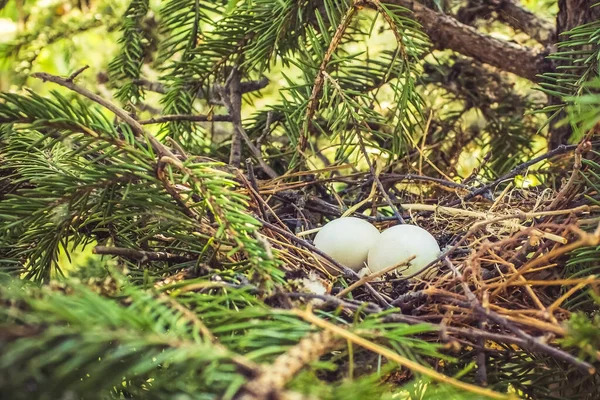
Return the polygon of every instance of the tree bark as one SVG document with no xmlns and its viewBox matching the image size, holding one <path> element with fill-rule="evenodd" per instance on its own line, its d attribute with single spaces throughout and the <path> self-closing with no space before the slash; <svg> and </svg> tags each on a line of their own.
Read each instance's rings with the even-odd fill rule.
<svg viewBox="0 0 600 400">
<path fill-rule="evenodd" d="M 385 0 L 385 3 L 400 5 L 412 11 L 417 21 L 421 24 L 436 48 L 441 49 L 450 49 L 482 62 L 533 81 L 537 81 L 537 75 L 551 69 L 551 63 L 545 59 L 546 53 L 514 43 L 505 41 L 486 35 L 448 15 L 439 13 L 415 1 L 409 0 Z"/>
</svg>

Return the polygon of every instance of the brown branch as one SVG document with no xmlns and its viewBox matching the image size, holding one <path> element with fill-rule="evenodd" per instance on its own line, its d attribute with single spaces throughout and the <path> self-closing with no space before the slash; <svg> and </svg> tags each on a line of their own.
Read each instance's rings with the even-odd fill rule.
<svg viewBox="0 0 600 400">
<path fill-rule="evenodd" d="M 155 124 L 174 121 L 204 122 L 230 122 L 232 118 L 228 115 L 223 115 L 219 114 L 215 115 L 185 115 L 175 114 L 173 115 L 163 115 L 161 116 L 139 121 L 139 125 Z"/>
<path fill-rule="evenodd" d="M 168 148 L 161 143 L 152 135 L 146 133 L 140 123 L 123 110 L 109 101 L 90 91 L 73 83 L 69 78 L 65 78 L 45 73 L 33 73 L 32 77 L 46 81 L 52 82 L 69 89 L 81 95 L 106 108 L 130 126 L 135 136 L 146 139 L 149 141 L 153 149 L 161 156 L 165 156 L 176 157 Z"/>
<path fill-rule="evenodd" d="M 556 36 L 556 32 L 555 25 L 549 21 L 538 17 L 530 11 L 523 7 L 514 0 L 490 0 L 491 4 L 496 5 L 499 17 L 501 21 L 529 35 L 529 36 L 545 46 L 553 45 Z"/>
<path fill-rule="evenodd" d="M 152 81 L 143 78 L 133 81 L 136 84 L 145 88 L 146 90 L 162 94 L 166 94 L 168 90 L 168 86 L 160 82 Z M 243 94 L 263 89 L 270 83 L 267 77 L 263 77 L 259 80 L 240 82 L 240 89 Z M 218 97 L 217 85 L 215 83 L 209 92 L 209 100 Z M 200 98 L 204 97 L 204 91 L 201 89 L 196 92 L 196 97 Z"/>
<path fill-rule="evenodd" d="M 533 81 L 537 80 L 536 75 L 549 70 L 551 66 L 550 62 L 546 60 L 543 53 L 527 47 L 497 39 L 479 32 L 474 28 L 464 24 L 450 16 L 436 12 L 413 0 L 385 0 L 384 3 L 398 5 L 413 11 L 416 20 L 421 23 L 425 31 L 438 49 L 449 49 L 473 58 L 478 61 L 515 74 Z"/>
<path fill-rule="evenodd" d="M 229 164 L 239 169 L 241 163 L 242 149 L 242 139 L 241 128 L 242 124 L 241 115 L 241 110 L 242 104 L 240 86 L 240 74 L 236 67 L 234 68 L 224 87 L 220 90 L 221 97 L 228 111 L 234 126 L 234 131 L 232 137 Z"/>
<path fill-rule="evenodd" d="M 246 132 L 242 124 L 241 114 L 242 94 L 240 87 L 240 75 L 238 69 L 234 68 L 224 87 L 218 87 L 222 99 L 227 109 L 234 127 L 234 134 L 232 138 L 232 145 L 230 160 L 230 164 L 239 168 L 241 161 L 241 140 L 243 139 L 263 170 L 269 177 L 274 178 L 278 177 L 277 173 L 264 161 L 260 150 L 252 142 Z"/>
<path fill-rule="evenodd" d="M 164 261 L 178 263 L 194 261 L 198 258 L 190 256 L 179 255 L 166 252 L 157 252 L 145 251 L 127 248 L 116 247 L 96 246 L 93 250 L 93 254 L 104 255 L 112 255 L 135 260 L 144 263 L 152 261 Z"/>
</svg>

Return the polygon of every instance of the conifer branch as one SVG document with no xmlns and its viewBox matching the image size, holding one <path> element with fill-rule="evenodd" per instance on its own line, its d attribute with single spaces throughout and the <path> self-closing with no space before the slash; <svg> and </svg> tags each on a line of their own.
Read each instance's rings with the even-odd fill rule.
<svg viewBox="0 0 600 400">
<path fill-rule="evenodd" d="M 240 400 L 259 400 L 271 398 L 280 398 L 280 393 L 288 382 L 304 367 L 311 362 L 317 361 L 322 356 L 330 352 L 337 346 L 340 341 L 330 331 L 322 331 L 307 335 L 297 344 L 276 359 L 273 364 L 262 368 L 260 375 L 255 379 L 246 384 L 243 389 L 245 393 L 240 398 Z"/>
<path fill-rule="evenodd" d="M 313 124 L 313 120 L 318 107 L 318 101 L 325 79 L 324 75 L 334 53 L 339 45 L 357 10 L 357 7 L 363 3 L 363 0 L 354 0 L 342 18 L 321 61 L 319 68 L 316 74 L 314 82 L 312 86 L 312 91 L 308 103 L 304 120 L 304 125 L 298 143 L 298 149 L 301 154 L 306 148 L 309 138 L 314 131 Z"/>
<path fill-rule="evenodd" d="M 240 90 L 242 94 L 248 93 L 261 90 L 268 86 L 270 82 L 267 77 L 263 77 L 259 80 L 243 81 L 240 82 Z M 134 83 L 138 84 L 144 87 L 146 90 L 162 94 L 166 94 L 168 91 L 168 85 L 161 82 L 151 81 L 144 78 L 135 79 Z M 209 101 L 219 101 L 220 97 L 218 91 L 219 84 L 213 84 L 208 92 L 208 97 Z M 205 98 L 206 94 L 203 88 L 201 88 L 196 92 L 195 97 L 200 98 Z M 189 86 L 193 88 L 193 85 Z"/>
<path fill-rule="evenodd" d="M 46 73 L 35 73 L 31 76 L 44 81 L 52 82 L 78 93 L 100 105 L 112 112 L 130 126 L 135 135 L 140 138 L 147 139 L 150 143 L 155 151 L 161 156 L 166 156 L 175 157 L 175 155 L 165 146 L 161 143 L 152 135 L 146 133 L 141 125 L 125 111 L 107 100 L 88 90 L 79 86 L 68 79 Z"/>
</svg>

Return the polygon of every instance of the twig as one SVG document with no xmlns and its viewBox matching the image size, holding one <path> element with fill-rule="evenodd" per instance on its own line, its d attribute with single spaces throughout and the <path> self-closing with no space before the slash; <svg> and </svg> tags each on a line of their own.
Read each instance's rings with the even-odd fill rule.
<svg viewBox="0 0 600 400">
<path fill-rule="evenodd" d="M 145 263 L 151 261 L 164 261 L 176 263 L 179 263 L 191 261 L 195 261 L 198 257 L 179 255 L 166 252 L 156 252 L 137 250 L 128 248 L 116 247 L 96 246 L 93 250 L 93 254 L 106 255 L 112 255 L 136 260 L 141 263 Z"/>
<path fill-rule="evenodd" d="M 582 166 L 582 153 L 589 150 L 591 146 L 590 142 L 585 141 L 580 143 L 579 144 L 574 153 L 574 158 L 573 169 L 569 178 L 566 183 L 561 189 L 552 202 L 545 210 L 552 210 L 556 209 L 560 202 L 566 197 L 573 186 Z"/>
<path fill-rule="evenodd" d="M 33 73 L 32 77 L 46 81 L 52 82 L 76 92 L 101 105 L 110 111 L 130 126 L 135 136 L 143 138 L 148 140 L 155 151 L 161 156 L 163 155 L 175 158 L 176 156 L 165 146 L 161 143 L 152 135 L 146 133 L 141 125 L 125 111 L 107 100 L 86 89 L 75 84 L 67 79 L 45 73 Z"/>
<path fill-rule="evenodd" d="M 230 122 L 232 118 L 228 115 L 223 115 L 219 114 L 215 115 L 191 115 L 176 114 L 172 115 L 166 115 L 155 117 L 148 119 L 139 121 L 139 125 L 155 124 L 174 121 L 206 122 Z"/>
<path fill-rule="evenodd" d="M 465 216 L 480 219 L 488 219 L 491 217 L 499 218 L 501 215 L 488 212 L 480 212 L 442 206 L 421 204 L 404 204 L 403 208 L 410 210 L 429 211 L 437 213 L 444 213 L 456 216 Z M 531 231 L 531 234 L 540 236 L 563 244 L 567 244 L 567 239 L 561 236 L 540 230 L 536 228 L 522 226 L 522 225 L 505 220 L 499 220 L 498 222 L 512 229 L 515 228 L 524 231 Z M 590 206 L 581 206 L 574 209 L 564 210 L 557 210 L 551 214 L 549 212 L 527 213 L 520 212 L 503 216 L 509 218 L 523 220 L 531 219 L 546 215 L 558 215 L 569 214 L 573 212 L 586 211 L 590 210 Z"/>
<path fill-rule="evenodd" d="M 371 302 L 351 300 L 349 299 L 342 299 L 329 295 L 322 295 L 311 293 L 284 292 L 279 294 L 289 298 L 304 299 L 317 299 L 323 301 L 324 306 L 331 306 L 335 308 L 340 307 L 352 311 L 356 311 L 360 310 L 369 313 L 377 314 L 384 310 L 376 304 Z M 399 322 L 404 322 L 414 324 L 422 323 L 423 321 L 415 317 L 402 315 Z"/>
<path fill-rule="evenodd" d="M 87 65 L 86 65 L 73 72 L 66 80 L 69 82 L 73 82 L 74 79 L 83 72 L 90 67 Z"/>
<path fill-rule="evenodd" d="M 462 274 L 448 258 L 444 258 L 444 264 L 450 268 L 460 283 L 472 309 L 489 320 L 509 330 L 519 337 L 527 342 L 530 349 L 534 351 L 541 351 L 550 355 L 555 358 L 573 365 L 591 374 L 595 373 L 595 368 L 590 364 L 580 360 L 570 354 L 541 342 L 540 340 L 528 334 L 500 315 L 493 311 L 487 309 L 482 306 L 479 301 L 466 282 Z"/>
<path fill-rule="evenodd" d="M 162 182 L 163 186 L 167 192 L 176 202 L 187 216 L 193 220 L 198 220 L 199 215 L 193 209 L 189 207 L 179 191 L 169 180 L 169 175 L 165 173 L 164 168 L 165 170 L 166 163 L 161 160 L 166 159 L 180 160 L 176 157 L 165 157 L 160 158 L 158 165 L 156 169 L 156 177 Z"/>
<path fill-rule="evenodd" d="M 578 145 L 561 145 L 556 148 L 546 153 L 521 164 L 502 176 L 492 182 L 472 191 L 462 199 L 458 199 L 445 205 L 451 207 L 459 204 L 464 201 L 468 200 L 479 195 L 483 194 L 505 180 L 513 178 L 523 171 L 531 166 L 536 164 L 541 161 L 548 159 L 556 155 L 567 153 L 576 149 Z"/>
<path fill-rule="evenodd" d="M 243 94 L 263 89 L 269 84 L 269 79 L 263 76 L 260 80 L 240 82 L 240 89 Z M 166 94 L 168 90 L 167 86 L 160 82 L 151 81 L 143 78 L 134 81 L 135 84 L 143 86 L 146 90 L 162 94 Z M 216 97 L 215 94 L 217 85 L 215 84 L 209 91 L 209 101 Z M 205 97 L 202 87 L 196 92 L 195 96 L 200 98 Z"/>
<path fill-rule="evenodd" d="M 358 139 L 361 150 L 371 173 L 372 178 L 376 183 L 382 195 L 385 199 L 388 204 L 391 208 L 395 216 L 401 224 L 405 224 L 405 221 L 399 212 L 396 206 L 392 201 L 389 196 L 381 182 L 371 162 L 363 140 L 360 132 L 355 132 Z"/>
<path fill-rule="evenodd" d="M 248 173 L 248 177 L 251 185 L 255 193 L 255 197 L 257 197 L 257 202 L 262 216 L 266 221 L 267 215 L 260 193 L 258 185 L 254 171 L 254 168 L 252 164 L 252 160 L 248 157 L 245 162 Z"/>
<path fill-rule="evenodd" d="M 393 181 L 404 181 L 402 180 L 417 181 L 431 182 L 443 186 L 471 191 L 471 187 L 457 182 L 450 181 L 443 179 L 422 175 L 410 174 L 395 174 L 380 174 L 380 179 L 382 182 Z"/>
<path fill-rule="evenodd" d="M 354 0 L 346 12 L 343 16 L 339 25 L 336 30 L 324 55 L 316 75 L 310 98 L 309 97 L 303 128 L 298 143 L 298 149 L 301 153 L 305 150 L 308 143 L 308 137 L 313 133 L 313 120 L 317 109 L 318 99 L 321 93 L 325 79 L 324 73 L 335 51 L 339 45 L 345 32 L 349 25 L 356 11 L 357 3 L 361 2 Z"/>
<path fill-rule="evenodd" d="M 540 257 L 534 259 L 528 262 L 519 268 L 518 273 L 511 276 L 504 282 L 505 286 L 510 284 L 528 271 L 533 268 L 539 265 L 543 265 L 549 261 L 560 256 L 568 253 L 578 248 L 585 246 L 597 246 L 600 242 L 600 225 L 592 235 L 583 231 L 579 232 L 581 237 L 579 240 L 557 248 L 550 252 Z M 504 289 L 504 287 L 498 287 L 490 296 L 494 296 L 498 295 L 500 291 Z"/>
<path fill-rule="evenodd" d="M 267 119 L 266 117 L 265 127 L 263 131 L 256 141 L 256 147 L 260 149 L 263 141 L 265 137 L 267 137 L 271 132 L 270 127 L 273 121 L 273 117 L 274 115 L 273 110 L 269 110 L 267 113 Z"/>
<path fill-rule="evenodd" d="M 243 139 L 263 170 L 270 178 L 275 178 L 279 175 L 264 161 L 260 149 L 256 148 L 248 136 L 242 124 L 241 113 L 241 106 L 242 104 L 240 84 L 240 75 L 238 69 L 234 68 L 224 87 L 218 87 L 223 101 L 227 109 L 234 127 L 234 134 L 232 137 L 232 141 L 230 159 L 230 164 L 237 167 L 241 162 L 241 140 Z"/>
<path fill-rule="evenodd" d="M 189 158 L 188 157 L 186 152 L 180 144 L 175 140 L 169 136 L 167 136 L 166 139 L 181 156 L 185 159 Z"/>
<path fill-rule="evenodd" d="M 464 390 L 480 395 L 495 399 L 511 399 L 516 397 L 510 395 L 501 394 L 494 391 L 463 382 L 442 374 L 414 361 L 410 360 L 387 348 L 365 339 L 350 331 L 342 327 L 333 324 L 316 316 L 310 312 L 296 309 L 291 312 L 296 315 L 313 324 L 319 327 L 375 353 L 380 355 L 404 367 L 428 377 L 436 381 L 451 385 Z"/>
<path fill-rule="evenodd" d="M 487 386 L 487 365 L 486 354 L 484 350 L 485 348 L 485 339 L 482 337 L 476 339 L 479 349 L 477 352 L 477 363 L 476 382 L 481 386 Z M 479 327 L 481 330 L 484 325 L 484 322 L 480 322 Z"/>
</svg>

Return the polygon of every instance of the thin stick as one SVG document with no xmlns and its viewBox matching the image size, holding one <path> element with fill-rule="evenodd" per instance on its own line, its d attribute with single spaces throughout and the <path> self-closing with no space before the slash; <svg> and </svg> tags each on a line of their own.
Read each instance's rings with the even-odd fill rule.
<svg viewBox="0 0 600 400">
<path fill-rule="evenodd" d="M 194 115 L 176 114 L 171 115 L 164 115 L 144 120 L 139 121 L 139 125 L 155 124 L 176 121 L 203 122 L 231 122 L 231 116 L 218 114 L 216 115 Z"/>
<path fill-rule="evenodd" d="M 576 149 L 578 145 L 561 145 L 556 148 L 546 153 L 521 164 L 502 176 L 492 182 L 474 190 L 463 198 L 451 202 L 445 205 L 447 206 L 454 206 L 486 192 L 505 180 L 513 178 L 529 167 L 552 157 L 572 151 Z"/>
<path fill-rule="evenodd" d="M 259 188 L 254 171 L 254 167 L 253 167 L 251 158 L 247 158 L 245 161 L 246 166 L 250 185 L 255 193 L 255 195 L 261 214 L 264 219 L 267 219 L 267 214 L 263 202 L 264 202 L 259 192 Z"/>
<path fill-rule="evenodd" d="M 224 87 L 219 87 L 220 94 L 231 118 L 235 131 L 232 141 L 232 147 L 230 161 L 231 164 L 237 167 L 241 162 L 241 148 L 236 148 L 242 144 L 238 144 L 240 136 L 246 143 L 246 144 L 258 162 L 263 170 L 270 178 L 275 178 L 279 175 L 265 162 L 260 151 L 252 142 L 248 136 L 242 124 L 241 114 L 242 94 L 240 87 L 240 75 L 238 69 L 234 68 Z"/>
<path fill-rule="evenodd" d="M 295 309 L 292 313 L 317 326 L 375 353 L 379 354 L 384 357 L 404 367 L 428 377 L 439 382 L 451 385 L 469 392 L 495 399 L 516 399 L 516 397 L 499 393 L 454 379 L 401 356 L 397 353 L 361 337 L 356 334 L 322 319 L 307 311 Z"/>
<path fill-rule="evenodd" d="M 539 265 L 542 265 L 553 259 L 583 246 L 597 246 L 600 242 L 600 236 L 597 229 L 593 235 L 586 232 L 581 232 L 581 239 L 569 244 L 559 247 L 552 251 L 527 263 L 520 267 L 517 274 L 514 274 L 505 281 L 503 285 L 508 285 L 517 279 L 517 276 L 522 275 L 530 269 Z M 490 295 L 495 296 L 499 294 L 503 287 L 499 287 Z"/>
<path fill-rule="evenodd" d="M 484 288 L 494 288 L 503 286 L 521 286 L 525 285 L 534 286 L 557 286 L 576 285 L 582 283 L 587 283 L 591 281 L 595 281 L 598 277 L 595 275 L 591 275 L 585 278 L 573 279 L 547 280 L 531 280 L 511 282 L 509 285 L 503 282 L 498 283 L 486 284 Z M 534 272 L 533 270 L 528 272 Z"/>
<path fill-rule="evenodd" d="M 197 257 L 179 255 L 166 252 L 154 252 L 138 250 L 127 248 L 117 247 L 95 246 L 93 250 L 93 254 L 106 255 L 112 255 L 136 260 L 142 263 L 145 263 L 151 261 L 164 261 L 178 263 L 197 260 Z"/>
<path fill-rule="evenodd" d="M 542 351 L 552 356 L 575 366 L 591 374 L 595 373 L 595 368 L 590 364 L 580 360 L 568 353 L 550 346 L 544 343 L 538 339 L 528 334 L 497 313 L 483 307 L 475 295 L 471 290 L 465 280 L 462 274 L 447 257 L 444 260 L 445 265 L 449 267 L 460 282 L 464 292 L 469 302 L 470 307 L 476 312 L 493 322 L 511 331 L 516 335 L 529 343 L 529 347 L 533 350 Z"/>
<path fill-rule="evenodd" d="M 588 276 L 585 282 L 582 282 L 571 288 L 561 296 L 549 306 L 547 307 L 546 312 L 551 313 L 557 308 L 565 301 L 576 292 L 584 287 L 589 284 L 593 283 L 597 278 L 593 275 Z"/>
<path fill-rule="evenodd" d="M 101 105 L 110 111 L 129 125 L 136 136 L 147 139 L 150 143 L 153 149 L 161 156 L 168 156 L 173 158 L 177 158 L 168 148 L 161 143 L 151 134 L 147 134 L 139 123 L 126 112 L 109 101 L 88 90 L 77 85 L 70 80 L 46 73 L 35 73 L 31 76 L 45 82 L 47 81 L 52 82 L 76 92 Z"/>
<path fill-rule="evenodd" d="M 318 99 L 321 93 L 325 79 L 324 74 L 330 61 L 352 19 L 357 10 L 357 4 L 360 1 L 354 0 L 342 18 L 338 26 L 324 55 L 316 75 L 312 90 L 311 95 L 308 101 L 306 113 L 304 120 L 304 125 L 298 141 L 298 151 L 303 152 L 306 148 L 309 136 L 313 131 L 312 123 L 317 109 Z"/>
<path fill-rule="evenodd" d="M 385 199 L 387 203 L 391 208 L 395 216 L 401 224 L 405 224 L 405 221 L 399 212 L 397 207 L 392 201 L 389 196 L 381 182 L 371 162 L 363 140 L 360 132 L 355 132 L 358 139 L 361 150 L 366 161 L 370 171 L 373 179 L 377 185 L 382 195 Z M 365 124 L 367 128 L 369 127 Z"/>
</svg>

